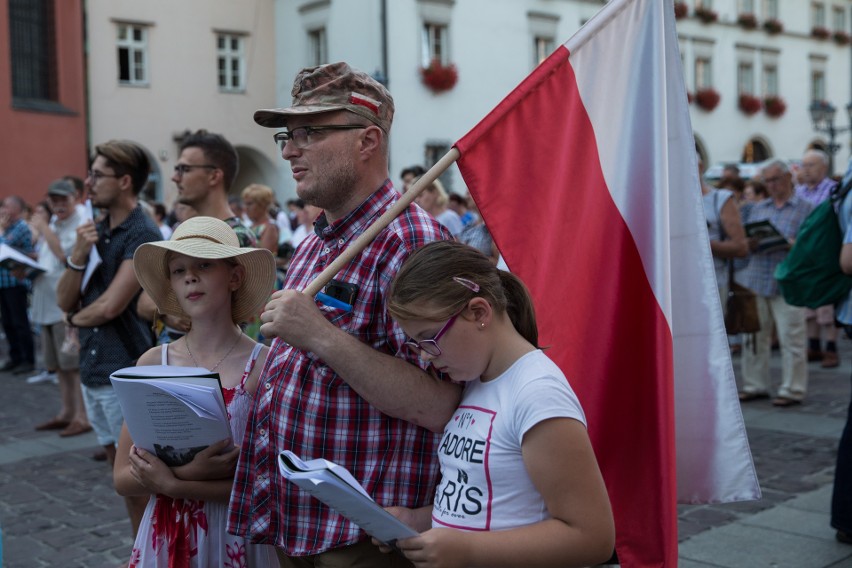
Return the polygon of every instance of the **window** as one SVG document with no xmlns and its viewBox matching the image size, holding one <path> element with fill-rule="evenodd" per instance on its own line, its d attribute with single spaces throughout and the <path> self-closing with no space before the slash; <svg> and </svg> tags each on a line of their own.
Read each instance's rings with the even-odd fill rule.
<svg viewBox="0 0 852 568">
<path fill-rule="evenodd" d="M 836 5 L 833 9 L 833 27 L 834 31 L 846 31 L 845 14 L 845 8 Z"/>
<path fill-rule="evenodd" d="M 58 101 L 54 13 L 54 0 L 10 0 L 8 4 L 12 94 L 15 99 L 24 99 L 42 101 Z"/>
<path fill-rule="evenodd" d="M 427 170 L 439 161 L 450 149 L 452 145 L 448 142 L 429 142 L 425 145 L 424 164 Z M 451 169 L 446 169 L 439 177 L 439 179 L 448 193 L 452 191 L 452 179 Z"/>
<path fill-rule="evenodd" d="M 327 46 L 326 29 L 323 27 L 308 32 L 309 39 L 310 59 L 310 66 L 316 66 L 328 63 Z"/>
<path fill-rule="evenodd" d="M 220 91 L 227 92 L 245 92 L 245 76 L 244 37 L 237 34 L 219 33 L 217 39 L 218 83 Z"/>
<path fill-rule="evenodd" d="M 422 63 L 423 67 L 428 67 L 432 60 L 436 60 L 443 65 L 450 64 L 448 44 L 448 29 L 446 25 L 435 24 L 431 23 L 425 23 L 423 28 L 422 41 Z"/>
<path fill-rule="evenodd" d="M 746 13 L 754 13 L 754 0 L 739 0 L 739 13 L 743 14 Z"/>
<path fill-rule="evenodd" d="M 534 64 L 538 65 L 554 51 L 555 47 L 555 40 L 551 37 L 539 37 L 534 37 Z"/>
<path fill-rule="evenodd" d="M 754 69 L 752 64 L 742 62 L 738 64 L 737 84 L 738 94 L 745 94 L 752 95 L 755 93 L 754 86 Z"/>
<path fill-rule="evenodd" d="M 145 26 L 130 24 L 119 24 L 117 30 L 118 67 L 119 83 L 126 85 L 148 85 L 147 61 L 147 30 Z"/>
<path fill-rule="evenodd" d="M 763 70 L 763 93 L 765 97 L 778 95 L 778 70 L 776 66 L 772 65 L 766 65 Z"/>
<path fill-rule="evenodd" d="M 825 5 L 820 2 L 813 2 L 811 5 L 811 9 L 812 27 L 819 27 L 821 28 L 826 26 L 826 18 Z"/>
<path fill-rule="evenodd" d="M 710 58 L 706 57 L 698 57 L 695 61 L 695 87 L 696 91 L 706 88 L 712 87 L 712 67 Z"/>
<path fill-rule="evenodd" d="M 814 101 L 822 101 L 826 99 L 826 88 L 824 71 L 820 70 L 815 70 L 811 72 L 811 99 Z"/>
<path fill-rule="evenodd" d="M 695 0 L 695 8 L 701 8 L 709 10 L 712 9 L 712 0 Z"/>
<path fill-rule="evenodd" d="M 778 19 L 778 0 L 764 0 L 763 9 L 763 14 L 765 19 Z"/>
</svg>

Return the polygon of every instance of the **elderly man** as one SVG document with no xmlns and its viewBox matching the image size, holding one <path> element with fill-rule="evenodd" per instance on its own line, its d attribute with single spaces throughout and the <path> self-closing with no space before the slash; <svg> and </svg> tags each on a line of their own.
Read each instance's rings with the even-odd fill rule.
<svg viewBox="0 0 852 568">
<path fill-rule="evenodd" d="M 806 315 L 808 338 L 808 361 L 821 361 L 821 366 L 825 368 L 833 368 L 839 366 L 836 343 L 837 339 L 837 330 L 833 305 L 826 305 L 813 310 L 806 307 Z M 801 184 L 796 187 L 796 195 L 800 198 L 811 203 L 814 207 L 826 200 L 837 187 L 837 182 L 828 177 L 829 157 L 825 152 L 818 150 L 809 150 L 804 154 L 799 174 Z M 825 350 L 821 344 L 821 334 L 825 339 Z"/>
<path fill-rule="evenodd" d="M 255 112 L 255 120 L 262 126 L 287 129 L 274 135 L 284 159 L 289 160 L 299 198 L 323 210 L 291 261 L 284 290 L 275 295 L 262 316 L 264 337 L 275 337 L 262 374 L 238 464 L 230 508 L 229 531 L 277 546 L 282 566 L 411 566 L 401 555 L 382 554 L 359 528 L 277 474 L 278 452 L 287 448 L 303 458 L 325 458 L 347 467 L 379 504 L 420 507 L 431 503 L 438 474 L 436 453 L 439 436 L 461 397 L 459 386 L 432 377 L 417 365 L 427 365 L 404 351 L 404 331 L 388 316 L 385 304 L 391 281 L 404 260 L 417 248 L 431 241 L 450 238 L 448 233 L 424 211 L 412 203 L 336 276 L 324 290 L 329 299 L 312 298 L 300 292 L 400 197 L 388 177 L 388 139 L 395 105 L 388 91 L 368 75 L 341 62 L 302 70 L 295 79 L 292 107 Z"/>
<path fill-rule="evenodd" d="M 743 389 L 738 397 L 744 402 L 769 397 L 769 364 L 772 327 L 776 326 L 782 354 L 782 381 L 776 397 L 772 401 L 775 406 L 787 407 L 801 403 L 806 394 L 808 375 L 805 347 L 805 309 L 787 304 L 780 292 L 774 273 L 777 266 L 785 258 L 802 222 L 813 208 L 811 204 L 795 195 L 791 172 L 784 161 L 774 161 L 763 169 L 762 178 L 770 197 L 753 205 L 748 215 L 746 229 L 749 223 L 768 220 L 789 241 L 786 246 L 759 252 L 756 239 L 749 239 L 751 254 L 749 266 L 742 278 L 742 283 L 757 294 L 761 329 L 754 337 L 754 349 L 744 345 L 742 359 Z"/>
<path fill-rule="evenodd" d="M 4 365 L 0 367 L 0 371 L 12 371 L 16 374 L 28 373 L 34 370 L 34 342 L 27 312 L 28 300 L 27 281 L 16 278 L 6 269 L 0 267 L 0 316 L 9 347 L 9 358 Z M 22 217 L 25 205 L 24 201 L 18 196 L 11 196 L 4 199 L 0 205 L 0 229 L 2 233 L 0 242 L 29 255 L 33 251 L 31 231 Z"/>
</svg>

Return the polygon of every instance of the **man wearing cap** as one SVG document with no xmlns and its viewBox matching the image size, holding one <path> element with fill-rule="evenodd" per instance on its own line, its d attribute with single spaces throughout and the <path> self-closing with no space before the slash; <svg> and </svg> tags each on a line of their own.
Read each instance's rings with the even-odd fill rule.
<svg viewBox="0 0 852 568">
<path fill-rule="evenodd" d="M 110 374 L 117 370 L 134 364 L 138 357 L 154 344 L 147 324 L 137 317 L 135 306 L 140 290 L 133 268 L 132 258 L 137 247 L 146 242 L 161 240 L 160 231 L 138 204 L 138 195 L 147 182 L 150 168 L 147 156 L 142 148 L 131 142 L 114 140 L 95 146 L 95 156 L 86 180 L 92 204 L 107 213 L 97 224 L 88 219 L 77 228 L 75 242 L 65 262 L 66 267 L 57 285 L 57 303 L 66 314 L 66 323 L 78 328 L 80 347 L 80 368 L 83 397 L 89 419 L 111 465 L 114 461 L 117 442 L 123 422 L 123 415 L 109 379 Z M 147 501 L 146 497 L 125 497 L 134 536 Z M 83 288 L 83 276 L 94 248 L 101 261 Z"/>
<path fill-rule="evenodd" d="M 48 189 L 48 200 L 54 214 L 53 221 L 35 212 L 31 219 L 32 226 L 44 237 L 37 248 L 38 264 L 45 271 L 32 279 L 32 321 L 41 325 L 41 340 L 46 369 L 56 369 L 61 397 L 61 408 L 56 416 L 36 426 L 36 430 L 61 430 L 59 436 L 71 436 L 81 434 L 92 429 L 88 419 L 82 396 L 79 371 L 79 354 L 63 353 L 61 347 L 65 339 L 66 327 L 62 310 L 58 307 L 56 290 L 60 278 L 64 272 L 66 259 L 70 254 L 76 241 L 76 229 L 85 220 L 76 210 L 78 192 L 70 180 L 60 179 L 51 183 Z"/>
<path fill-rule="evenodd" d="M 27 280 L 16 278 L 8 269 L 0 268 L 0 316 L 9 347 L 9 360 L 1 367 L 0 371 L 11 371 L 18 375 L 34 370 L 34 344 L 27 311 Z M 18 195 L 4 198 L 0 207 L 0 242 L 28 255 L 32 253 L 32 236 L 29 228 L 22 218 L 25 202 Z"/>
<path fill-rule="evenodd" d="M 283 291 L 276 293 L 262 316 L 264 337 L 275 337 L 261 378 L 238 465 L 230 507 L 229 532 L 277 545 L 282 566 L 411 566 L 401 555 L 381 554 L 361 529 L 283 479 L 277 472 L 277 453 L 287 448 L 304 459 L 324 458 L 345 466 L 381 506 L 419 507 L 431 503 L 439 470 L 435 457 L 439 435 L 458 404 L 461 387 L 429 376 L 417 364 L 427 365 L 402 348 L 406 335 L 387 314 L 385 303 L 390 283 L 403 261 L 417 248 L 431 241 L 451 238 L 446 230 L 413 203 L 332 279 L 316 300 L 299 292 L 400 197 L 388 177 L 388 139 L 395 105 L 388 91 L 373 79 L 341 62 L 302 70 L 295 79 L 292 107 L 255 112 L 255 121 L 262 126 L 288 129 L 273 136 L 290 164 L 299 198 L 323 210 L 291 261 Z"/>
</svg>

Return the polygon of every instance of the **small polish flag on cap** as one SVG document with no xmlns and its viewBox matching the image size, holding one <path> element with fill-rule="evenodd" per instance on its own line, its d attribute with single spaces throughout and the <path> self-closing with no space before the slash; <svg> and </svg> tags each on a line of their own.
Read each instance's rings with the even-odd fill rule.
<svg viewBox="0 0 852 568">
<path fill-rule="evenodd" d="M 380 102 L 373 99 L 362 94 L 352 92 L 350 95 L 350 103 L 358 105 L 363 106 L 371 110 L 374 114 L 378 115 L 379 108 L 382 104 Z"/>
</svg>

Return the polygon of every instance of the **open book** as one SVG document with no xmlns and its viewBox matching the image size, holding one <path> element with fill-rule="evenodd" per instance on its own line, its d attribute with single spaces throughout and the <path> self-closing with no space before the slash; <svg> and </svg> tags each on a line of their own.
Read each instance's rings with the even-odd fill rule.
<svg viewBox="0 0 852 568">
<path fill-rule="evenodd" d="M 354 523 L 381 542 L 392 546 L 396 540 L 418 536 L 419 533 L 399 520 L 374 501 L 346 468 L 332 462 L 322 459 L 303 461 L 291 451 L 284 451 L 279 454 L 278 466 L 282 475 Z"/>
<path fill-rule="evenodd" d="M 172 468 L 190 462 L 196 454 L 215 442 L 232 437 L 230 425 L 218 375 L 202 368 L 157 365 L 130 367 L 115 371 L 110 378 L 121 407 L 128 430 L 135 445 L 154 454 Z"/>
<path fill-rule="evenodd" d="M 758 244 L 757 252 L 767 252 L 786 248 L 789 244 L 788 240 L 780 232 L 769 220 L 763 220 L 747 223 L 744 226 L 745 231 L 748 238 L 758 238 Z"/>
<path fill-rule="evenodd" d="M 0 243 L 0 267 L 10 271 L 20 268 L 24 268 L 26 273 L 24 278 L 32 279 L 45 272 L 44 268 L 39 265 L 37 261 L 16 249 L 4 243 Z"/>
</svg>

